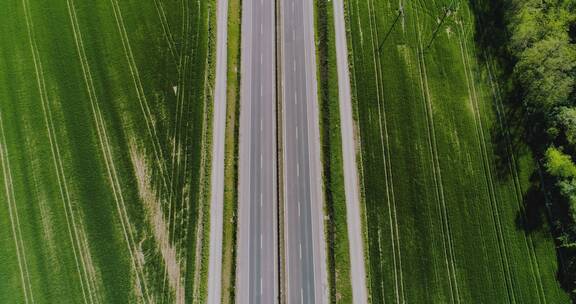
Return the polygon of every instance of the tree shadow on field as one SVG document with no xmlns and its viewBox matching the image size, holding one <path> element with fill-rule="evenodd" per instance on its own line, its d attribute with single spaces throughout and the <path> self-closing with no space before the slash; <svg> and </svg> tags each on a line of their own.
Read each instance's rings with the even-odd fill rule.
<svg viewBox="0 0 576 304">
<path fill-rule="evenodd" d="M 498 116 L 491 130 L 492 145 L 496 163 L 496 170 L 498 177 L 502 180 L 509 178 L 512 172 L 512 166 L 514 159 L 513 155 L 520 155 L 525 145 L 525 140 L 524 116 L 521 95 L 514 91 L 514 87 L 510 77 L 515 63 L 506 48 L 510 35 L 505 22 L 505 13 L 508 8 L 507 0 L 469 0 L 470 7 L 474 15 L 474 37 L 477 50 L 479 64 L 487 73 L 491 84 L 492 110 Z"/>
<path fill-rule="evenodd" d="M 523 92 L 512 76 L 516 60 L 507 48 L 511 35 L 507 23 L 510 19 L 506 12 L 514 12 L 513 1 L 505 0 L 468 0 L 474 19 L 475 32 L 474 37 L 477 50 L 479 65 L 488 71 L 494 95 L 492 105 L 494 112 L 498 115 L 491 131 L 497 174 L 501 181 L 516 178 L 512 175 L 520 166 L 516 163 L 520 155 L 526 155 L 529 151 L 535 161 L 543 157 L 544 149 L 548 146 L 542 117 L 531 116 L 523 103 Z M 537 167 L 530 177 L 529 188 L 522 191 L 522 209 L 516 213 L 516 228 L 530 235 L 540 235 L 547 238 L 554 238 L 558 266 L 556 278 L 562 288 L 570 295 L 575 285 L 571 278 L 576 271 L 576 260 L 569 258 L 576 255 L 575 248 L 564 248 L 557 239 L 562 236 L 565 218 L 570 213 L 557 206 L 568 205 L 556 203 L 562 197 L 554 191 L 555 187 L 551 186 L 556 183 Z"/>
<path fill-rule="evenodd" d="M 517 212 L 516 221 L 517 228 L 523 231 L 528 235 L 537 235 L 543 238 L 550 238 L 550 235 L 555 236 L 553 240 L 555 247 L 557 268 L 555 274 L 555 278 L 561 287 L 572 299 L 573 303 L 576 303 L 575 295 L 573 290 L 574 286 L 574 273 L 576 273 L 576 263 L 572 257 L 576 254 L 576 248 L 563 246 L 558 237 L 563 235 L 567 228 L 566 223 L 569 214 L 567 209 L 547 206 L 547 201 L 551 201 L 562 200 L 561 196 L 553 191 L 550 191 L 549 186 L 542 186 L 549 183 L 548 178 L 535 171 L 530 178 L 530 187 L 523 196 L 523 209 Z"/>
<path fill-rule="evenodd" d="M 521 101 L 517 99 L 509 97 L 507 104 L 500 104 L 500 101 L 496 100 L 492 103 L 492 111 L 498 115 L 496 123 L 494 123 L 490 131 L 492 140 L 493 154 L 495 157 L 495 168 L 499 180 L 506 180 L 511 178 L 512 171 L 519 167 L 518 160 L 519 156 L 526 154 L 528 148 L 526 144 L 526 129 L 523 122 L 525 113 L 521 107 L 514 104 Z"/>
<path fill-rule="evenodd" d="M 518 211 L 516 218 L 516 224 L 519 229 L 523 230 L 527 233 L 534 233 L 543 229 L 545 224 L 546 214 L 545 198 L 540 183 L 538 174 L 533 173 L 530 179 L 530 187 L 523 196 L 523 210 Z"/>
<path fill-rule="evenodd" d="M 479 59 L 482 64 L 487 60 L 496 60 L 500 69 L 503 69 L 504 76 L 510 76 L 514 63 L 513 58 L 507 50 L 506 46 L 510 38 L 510 34 L 506 22 L 506 12 L 509 8 L 509 1 L 505 0 L 469 0 L 469 5 L 474 15 L 474 26 L 475 30 L 474 37 L 476 45 L 481 52 L 481 55 Z"/>
</svg>

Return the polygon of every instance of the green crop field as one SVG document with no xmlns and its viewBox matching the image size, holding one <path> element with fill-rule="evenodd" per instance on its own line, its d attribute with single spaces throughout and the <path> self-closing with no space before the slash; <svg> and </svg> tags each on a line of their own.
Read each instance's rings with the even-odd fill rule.
<svg viewBox="0 0 576 304">
<path fill-rule="evenodd" d="M 0 303 L 98 303 L 201 302 L 205 291 L 204 246 L 206 240 L 207 214 L 206 202 L 209 159 L 204 147 L 209 147 L 211 110 L 209 100 L 212 88 L 214 1 L 114 0 L 92 1 L 73 0 L 59 1 L 4 1 L 0 13 L 0 168 L 0 244 Z"/>
<path fill-rule="evenodd" d="M 557 259 L 553 241 L 545 228 L 527 233 L 521 224 L 524 217 L 524 197 L 530 186 L 534 164 L 527 148 L 511 146 L 503 113 L 506 109 L 499 98 L 500 88 L 496 80 L 499 70 L 490 60 L 481 60 L 475 44 L 475 19 L 467 1 L 451 0 L 347 0 L 346 4 L 356 117 L 361 141 L 360 166 L 367 235 L 366 259 L 372 303 L 569 303 L 556 278 Z"/>
</svg>

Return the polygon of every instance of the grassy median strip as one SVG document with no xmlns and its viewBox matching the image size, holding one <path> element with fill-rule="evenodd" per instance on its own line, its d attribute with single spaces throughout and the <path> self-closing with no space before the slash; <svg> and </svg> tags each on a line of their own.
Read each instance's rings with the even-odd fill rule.
<svg viewBox="0 0 576 304">
<path fill-rule="evenodd" d="M 331 303 L 352 303 L 352 295 L 350 277 L 350 267 L 349 246 L 347 229 L 346 206 L 344 184 L 342 153 L 342 144 L 340 127 L 339 106 L 338 81 L 336 62 L 335 37 L 332 1 L 322 0 L 315 0 L 315 17 L 318 65 L 319 100 L 320 106 L 320 122 L 324 187 L 324 196 L 326 201 L 325 210 L 329 218 L 326 229 L 327 242 L 328 274 Z"/>
<path fill-rule="evenodd" d="M 222 288 L 222 304 L 235 304 L 236 266 L 237 224 L 238 189 L 238 174 L 239 122 L 240 98 L 240 54 L 241 31 L 241 0 L 229 0 L 228 17 L 228 39 L 227 46 L 228 54 L 227 65 L 227 98 L 225 148 L 225 158 L 224 177 L 225 181 L 224 188 L 223 245 Z"/>
</svg>

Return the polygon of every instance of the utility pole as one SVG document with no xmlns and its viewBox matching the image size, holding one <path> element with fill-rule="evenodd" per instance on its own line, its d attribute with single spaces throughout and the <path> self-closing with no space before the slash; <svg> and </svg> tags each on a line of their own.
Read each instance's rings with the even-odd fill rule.
<svg viewBox="0 0 576 304">
<path fill-rule="evenodd" d="M 451 11 L 454 4 L 455 4 L 456 0 L 452 0 L 452 1 L 448 7 L 445 11 L 442 17 L 440 22 L 434 31 L 432 37 L 425 50 L 428 50 L 435 39 L 439 30 L 443 24 L 446 18 Z"/>
<path fill-rule="evenodd" d="M 403 7 L 402 4 L 398 10 L 398 13 L 393 23 L 389 29 L 387 33 L 384 38 L 380 44 L 378 49 L 378 53 L 380 53 L 383 46 L 385 42 L 391 33 L 391 32 L 400 18 L 404 13 Z"/>
</svg>

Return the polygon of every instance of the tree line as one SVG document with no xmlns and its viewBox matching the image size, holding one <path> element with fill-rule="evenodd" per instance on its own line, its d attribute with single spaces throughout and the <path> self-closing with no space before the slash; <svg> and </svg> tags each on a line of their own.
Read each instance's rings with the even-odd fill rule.
<svg viewBox="0 0 576 304">
<path fill-rule="evenodd" d="M 571 292 L 572 299 L 576 299 L 576 89 L 576 0 L 508 0 L 505 13 L 508 35 L 506 50 L 512 61 L 510 84 L 522 109 L 526 139 L 540 165 L 540 175 L 544 185 L 547 210 L 556 241 L 561 267 L 559 275 L 564 288 Z"/>
</svg>

